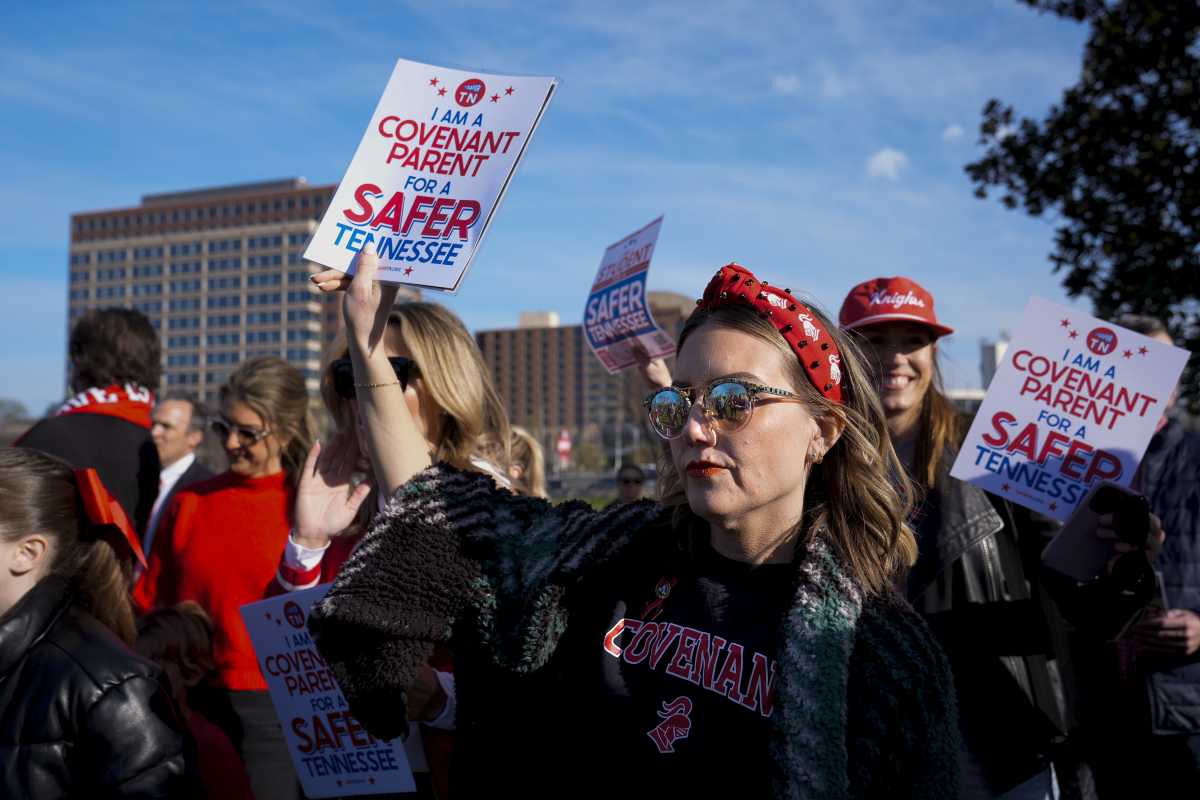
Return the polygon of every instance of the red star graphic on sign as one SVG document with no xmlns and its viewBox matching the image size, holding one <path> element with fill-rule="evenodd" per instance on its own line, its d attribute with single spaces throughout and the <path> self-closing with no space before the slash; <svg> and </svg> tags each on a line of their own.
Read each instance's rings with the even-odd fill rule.
<svg viewBox="0 0 1200 800">
<path fill-rule="evenodd" d="M 1148 352 L 1148 350 L 1145 346 L 1141 346 L 1138 350 L 1139 355 L 1145 356 Z"/>
<path fill-rule="evenodd" d="M 1007 492 L 1009 491 L 1010 487 L 1009 483 L 1004 483 L 1001 488 L 1002 488 L 1002 491 Z"/>
<path fill-rule="evenodd" d="M 1070 339 L 1074 339 L 1078 337 L 1078 332 L 1074 330 L 1070 330 L 1068 335 Z"/>
<path fill-rule="evenodd" d="M 430 79 L 429 83 L 431 86 L 435 86 L 439 83 L 438 79 L 435 77 Z"/>
<path fill-rule="evenodd" d="M 413 270 L 413 268 L 412 267 L 408 267 L 404 269 L 404 273 L 406 276 L 411 274 Z"/>
<path fill-rule="evenodd" d="M 1070 326 L 1070 320 L 1065 318 L 1061 320 L 1060 325 L 1065 328 Z"/>
<path fill-rule="evenodd" d="M 495 103 L 499 101 L 499 96 L 498 94 L 494 94 L 491 98 L 491 102 Z"/>
<path fill-rule="evenodd" d="M 438 90 L 438 94 L 439 96 L 443 96 L 445 95 L 447 90 L 443 87 Z"/>
<path fill-rule="evenodd" d="M 1129 350 L 1125 350 L 1127 351 L 1124 351 L 1123 356 L 1127 359 L 1131 358 L 1133 354 L 1133 352 Z"/>
<path fill-rule="evenodd" d="M 512 95 L 514 90 L 511 86 L 506 89 L 505 94 L 508 95 Z"/>
</svg>

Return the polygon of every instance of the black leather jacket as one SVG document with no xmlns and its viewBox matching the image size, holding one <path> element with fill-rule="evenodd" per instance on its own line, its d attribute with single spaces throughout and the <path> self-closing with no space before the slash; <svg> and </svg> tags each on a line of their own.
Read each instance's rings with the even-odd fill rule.
<svg viewBox="0 0 1200 800">
<path fill-rule="evenodd" d="M 197 781 L 189 768 L 194 747 L 160 679 L 160 668 L 130 651 L 113 633 L 73 603 L 69 584 L 60 577 L 45 577 L 0 619 L 0 797 L 51 800 L 58 798 L 192 798 Z"/>
<path fill-rule="evenodd" d="M 1036 521 L 1030 514 L 948 475 L 956 453 L 946 452 L 937 484 L 928 490 L 912 521 L 920 549 L 918 560 L 908 578 L 907 594 L 914 607 L 924 615 L 949 657 L 954 670 L 964 744 L 983 769 L 987 781 L 998 794 L 1044 770 L 1071 725 L 1062 679 L 1065 670 L 1066 639 L 1061 617 L 1037 580 L 1040 554 L 1054 523 Z"/>
</svg>

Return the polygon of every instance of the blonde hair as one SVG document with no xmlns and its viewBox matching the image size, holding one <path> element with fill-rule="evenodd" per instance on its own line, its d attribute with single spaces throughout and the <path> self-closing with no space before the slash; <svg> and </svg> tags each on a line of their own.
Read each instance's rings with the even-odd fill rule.
<svg viewBox="0 0 1200 800">
<path fill-rule="evenodd" d="M 704 325 L 715 325 L 739 331 L 773 345 L 784 360 L 792 390 L 799 394 L 813 417 L 835 418 L 844 426 L 840 437 L 825 455 L 822 463 L 812 465 L 805 491 L 805 510 L 799 534 L 803 543 L 822 530 L 849 573 L 868 594 L 887 592 L 900 572 L 915 563 L 917 552 L 916 538 L 906 522 L 912 503 L 912 488 L 890 442 L 881 405 L 864 368 L 862 354 L 857 345 L 835 327 L 821 311 L 810 306 L 841 352 L 843 401 L 840 405 L 824 397 L 813 387 L 799 361 L 773 323 L 763 319 L 747 306 L 724 306 L 712 311 L 699 309 L 690 316 L 679 335 L 678 348 L 681 352 L 688 337 Z M 676 524 L 687 524 L 694 515 L 687 507 L 683 484 L 669 457 L 659 465 L 660 495 L 666 505 L 677 505 Z"/>
<path fill-rule="evenodd" d="M 443 306 L 425 302 L 411 302 L 397 305 L 389 317 L 389 328 L 394 324 L 416 363 L 423 386 L 444 415 L 439 422 L 430 421 L 437 432 L 433 460 L 447 462 L 461 469 L 477 469 L 471 462 L 473 455 L 486 459 L 502 474 L 506 473 L 509 462 L 510 427 L 506 411 L 492 383 L 489 372 L 475 341 L 459 318 Z"/>
<path fill-rule="evenodd" d="M 234 402 L 243 403 L 261 417 L 264 423 L 283 444 L 281 461 L 288 478 L 294 487 L 298 484 L 301 471 L 315 437 L 315 425 L 310 413 L 306 382 L 301 372 L 286 361 L 276 356 L 262 356 L 247 360 L 237 367 L 220 390 L 221 405 Z"/>
<path fill-rule="evenodd" d="M 462 469 L 478 470 L 471 456 L 483 457 L 503 473 L 510 462 L 509 450 L 512 439 L 507 414 L 491 381 L 490 375 L 475 342 L 459 319 L 444 307 L 430 303 L 400 303 L 389 316 L 387 324 L 388 335 L 400 338 L 411 353 L 424 386 L 445 416 L 440 425 L 435 425 L 434 460 L 444 460 Z M 350 401 L 337 394 L 333 377 L 332 363 L 349 355 L 344 333 L 339 333 L 328 349 L 328 359 L 320 382 L 320 393 L 327 409 L 340 430 L 351 431 L 355 423 Z"/>
<path fill-rule="evenodd" d="M 545 474 L 545 462 L 541 446 L 529 432 L 520 426 L 512 426 L 511 431 L 510 445 L 511 465 L 521 468 L 521 478 L 514 481 L 514 488 L 518 493 L 543 498 L 547 497 Z"/>
</svg>

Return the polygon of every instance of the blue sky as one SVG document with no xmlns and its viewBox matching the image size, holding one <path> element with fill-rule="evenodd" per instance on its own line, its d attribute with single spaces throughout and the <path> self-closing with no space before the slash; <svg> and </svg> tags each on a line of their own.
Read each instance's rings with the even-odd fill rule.
<svg viewBox="0 0 1200 800">
<path fill-rule="evenodd" d="M 69 213 L 138 204 L 141 194 L 295 176 L 320 184 L 340 180 L 397 57 L 489 71 L 557 75 L 562 84 L 459 295 L 445 300 L 473 330 L 514 326 L 519 309 L 555 309 L 566 322 L 577 322 L 605 246 L 665 213 L 649 286 L 697 296 L 716 267 L 734 258 L 772 281 L 800 288 L 833 313 L 852 284 L 877 275 L 908 274 L 935 293 L 940 319 L 958 330 L 943 346 L 950 386 L 978 386 L 978 341 L 1012 325 L 1031 293 L 1066 301 L 1047 262 L 1053 225 L 975 198 L 961 167 L 976 156 L 979 112 L 991 96 L 1014 102 L 1022 113 L 1040 116 L 1077 77 L 1085 28 L 1031 10 L 1013 0 L 672 3 L 395 2 L 317 3 L 265 1 L 244 3 L 6 3 L 0 15 L 0 302 L 0 392 L 38 412 L 62 394 Z"/>
</svg>

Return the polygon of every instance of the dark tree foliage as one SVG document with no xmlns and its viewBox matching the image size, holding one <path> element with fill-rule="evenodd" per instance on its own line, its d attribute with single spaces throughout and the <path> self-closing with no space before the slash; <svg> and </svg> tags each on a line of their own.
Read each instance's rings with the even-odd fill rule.
<svg viewBox="0 0 1200 800">
<path fill-rule="evenodd" d="M 994 189 L 1008 208 L 1022 207 L 1032 216 L 1050 215 L 1056 223 L 1055 247 L 1049 258 L 1069 295 L 1090 297 L 1098 316 L 1108 318 L 1127 312 L 1156 315 L 1166 321 L 1177 341 L 1200 354 L 1200 0 L 1021 0 L 1033 8 L 1090 24 L 1091 33 L 1084 50 L 1081 76 L 1041 122 L 1026 118 L 1014 123 L 1014 108 L 994 99 L 985 106 L 980 129 L 983 158 L 965 167 L 981 199 Z M 1200 359 L 1193 357 L 1184 378 L 1184 391 L 1193 411 L 1200 410 Z"/>
</svg>

